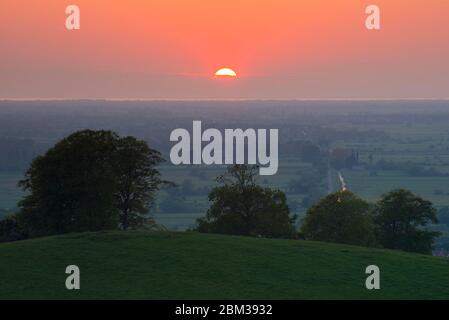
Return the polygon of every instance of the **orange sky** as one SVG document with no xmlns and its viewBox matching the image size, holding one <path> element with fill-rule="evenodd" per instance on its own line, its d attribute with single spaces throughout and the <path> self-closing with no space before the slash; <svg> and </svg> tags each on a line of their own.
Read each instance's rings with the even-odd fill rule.
<svg viewBox="0 0 449 320">
<path fill-rule="evenodd" d="M 378 0 L 372 1 L 350 0 L 107 0 L 0 0 L 0 98 L 272 98 L 449 98 L 449 30 L 447 23 L 449 16 L 449 0 Z M 382 31 L 369 31 L 364 27 L 365 7 L 370 4 L 378 4 L 382 11 Z M 76 3 L 81 9 L 81 31 L 69 31 L 65 29 L 65 6 Z M 240 77 L 236 80 L 223 82 L 212 77 L 215 70 L 225 66 L 235 69 Z"/>
</svg>

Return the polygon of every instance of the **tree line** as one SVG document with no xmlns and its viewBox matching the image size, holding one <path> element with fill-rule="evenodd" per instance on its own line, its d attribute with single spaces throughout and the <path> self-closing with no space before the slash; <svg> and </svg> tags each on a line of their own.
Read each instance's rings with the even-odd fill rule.
<svg viewBox="0 0 449 320">
<path fill-rule="evenodd" d="M 278 238 L 293 238 L 399 250 L 429 254 L 433 252 L 435 240 L 440 233 L 427 230 L 427 225 L 438 223 L 437 212 L 430 201 L 425 200 L 409 191 L 402 189 L 394 190 L 382 196 L 378 202 L 371 204 L 349 191 L 340 191 L 327 195 L 309 208 L 301 222 L 299 230 L 294 226 L 298 216 L 291 216 L 286 201 L 286 195 L 281 191 L 257 186 L 255 170 L 250 166 L 231 166 L 225 175 L 217 179 L 222 185 L 213 189 L 209 196 L 211 206 L 205 217 L 198 220 L 198 231 L 205 232 L 256 236 Z"/>
<path fill-rule="evenodd" d="M 164 160 L 160 152 L 149 147 L 146 142 L 132 137 L 121 137 L 110 131 L 83 130 L 75 133 L 60 141 L 43 155 L 35 158 L 19 184 L 27 194 L 18 204 L 19 212 L 0 221 L 0 241 L 11 241 L 56 234 L 117 229 L 160 229 L 150 215 L 155 200 L 156 193 L 162 186 L 176 186 L 163 178 L 157 168 Z M 290 214 L 285 193 L 280 190 L 260 186 L 257 180 L 259 167 L 250 165 L 235 165 L 229 167 L 225 173 L 217 178 L 217 185 L 209 194 L 210 207 L 205 216 L 197 220 L 195 231 L 207 233 L 215 233 L 274 238 L 285 238 L 323 241 L 424 253 L 431 253 L 438 233 L 425 229 L 429 224 L 437 223 L 437 213 L 432 203 L 406 190 L 395 190 L 386 194 L 376 204 L 371 204 L 348 191 L 337 192 L 324 197 L 308 209 L 298 229 L 296 225 L 298 217 Z"/>
</svg>

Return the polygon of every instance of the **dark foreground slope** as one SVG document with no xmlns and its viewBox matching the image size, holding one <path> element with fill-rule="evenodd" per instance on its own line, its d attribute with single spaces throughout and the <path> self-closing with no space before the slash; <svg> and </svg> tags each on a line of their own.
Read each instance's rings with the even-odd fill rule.
<svg viewBox="0 0 449 320">
<path fill-rule="evenodd" d="M 170 299 L 307 299 L 325 298 L 402 299 L 416 298 L 433 299 L 449 299 L 449 260 L 440 258 L 389 251 L 313 242 L 258 239 L 241 237 L 182 233 L 105 232 L 99 233 L 77 234 L 0 244 L 0 299 L 19 298 L 105 298 Z M 365 267 L 376 263 L 381 269 L 381 291 L 369 291 L 365 289 Z M 81 268 L 81 291 L 65 290 L 65 267 L 73 263 Z"/>
</svg>

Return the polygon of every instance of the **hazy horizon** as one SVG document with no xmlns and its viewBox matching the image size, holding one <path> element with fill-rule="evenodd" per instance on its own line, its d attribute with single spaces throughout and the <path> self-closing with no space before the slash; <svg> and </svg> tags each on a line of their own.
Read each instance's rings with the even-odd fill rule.
<svg viewBox="0 0 449 320">
<path fill-rule="evenodd" d="M 260 98 L 4 98 L 0 97 L 0 102 L 11 102 L 56 101 L 66 102 L 77 101 L 86 101 L 125 102 L 183 102 L 196 102 L 194 101 L 203 102 L 218 102 L 222 101 L 227 102 L 255 102 L 259 101 L 264 102 L 274 102 L 278 101 L 283 102 L 305 102 L 309 101 L 314 102 L 333 102 L 331 101 L 342 102 L 347 101 L 349 102 L 356 101 L 365 102 L 377 102 L 414 101 L 418 102 L 421 101 L 448 101 L 449 97 L 445 98 L 368 98 L 293 98 L 266 98 L 268 99 Z"/>
<path fill-rule="evenodd" d="M 447 99 L 449 90 L 449 28 L 440 27 L 439 21 L 445 21 L 449 3 L 437 0 L 410 3 L 404 0 L 377 0 L 375 4 L 380 8 L 381 30 L 368 30 L 365 26 L 367 4 L 354 0 L 343 0 L 333 4 L 323 0 L 306 0 L 301 2 L 290 0 L 239 1 L 235 0 L 206 2 L 198 0 L 187 1 L 181 0 L 166 1 L 76 0 L 80 10 L 80 30 L 67 30 L 65 26 L 67 2 L 61 0 L 23 1 L 3 0 L 0 12 L 0 39 L 2 46 L 0 57 L 0 99 L 41 99 L 204 100 L 228 99 L 271 100 L 312 99 L 316 100 L 359 99 Z M 213 78 L 215 71 L 224 67 L 232 68 L 238 75 L 234 80 Z"/>
</svg>

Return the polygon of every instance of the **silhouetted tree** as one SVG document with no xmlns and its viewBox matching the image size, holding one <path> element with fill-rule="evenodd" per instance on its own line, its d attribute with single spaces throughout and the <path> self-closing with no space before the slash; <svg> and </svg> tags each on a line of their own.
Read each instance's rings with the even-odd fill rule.
<svg viewBox="0 0 449 320">
<path fill-rule="evenodd" d="M 154 201 L 155 194 L 159 189 L 162 184 L 169 184 L 169 182 L 162 180 L 160 172 L 155 167 L 163 161 L 161 154 L 157 151 L 149 148 L 145 141 L 138 140 L 133 137 L 127 137 L 118 139 L 117 144 L 116 167 L 118 180 L 117 183 L 117 190 L 114 194 L 114 202 L 115 206 L 119 211 L 120 226 L 125 230 L 129 228 L 134 228 L 145 225 L 146 222 L 150 222 L 147 215 Z"/>
<path fill-rule="evenodd" d="M 257 185 L 256 178 L 258 169 L 256 166 L 240 165 L 236 165 L 228 168 L 227 173 L 217 178 L 217 181 L 222 185 L 213 189 L 209 195 L 209 200 L 212 204 L 205 218 L 198 219 L 198 231 L 203 232 L 271 237 L 293 237 L 295 232 L 294 227 L 295 216 L 290 218 L 289 209 L 286 200 L 285 194 L 281 191 L 268 188 L 263 188 Z"/>
<path fill-rule="evenodd" d="M 374 219 L 376 226 L 376 232 L 378 240 L 383 247 L 392 249 L 396 249 L 413 252 L 426 253 L 431 253 L 434 245 L 435 239 L 439 234 L 438 232 L 433 232 L 423 229 L 426 226 L 431 223 L 438 223 L 437 212 L 430 201 L 425 200 L 409 191 L 408 190 L 398 189 L 384 195 L 377 204 L 374 211 Z"/>
<path fill-rule="evenodd" d="M 308 240 L 323 241 L 349 244 L 367 246 L 371 246 L 375 245 L 374 228 L 370 211 L 370 206 L 367 202 L 348 191 L 340 191 L 329 195 L 324 198 L 307 210 L 306 215 L 302 222 L 301 231 L 303 237 Z"/>
<path fill-rule="evenodd" d="M 75 133 L 59 142 L 42 156 L 37 157 L 32 163 L 20 185 L 28 194 L 19 204 L 31 235 L 56 234 L 70 232 L 92 231 L 108 229 L 134 227 L 145 222 L 144 215 L 147 213 L 153 199 L 154 193 L 162 182 L 159 172 L 154 168 L 162 159 L 159 153 L 148 148 L 145 142 L 129 137 L 122 138 L 110 131 L 83 130 Z"/>
<path fill-rule="evenodd" d="M 12 214 L 5 217 L 0 221 L 0 242 L 14 241 L 26 239 L 28 237 L 28 233 L 26 228 L 24 224 L 23 217 L 21 214 L 15 213 L 17 214 Z"/>
</svg>

